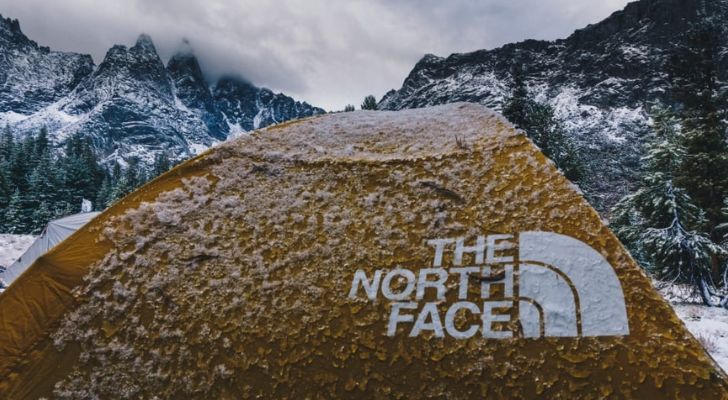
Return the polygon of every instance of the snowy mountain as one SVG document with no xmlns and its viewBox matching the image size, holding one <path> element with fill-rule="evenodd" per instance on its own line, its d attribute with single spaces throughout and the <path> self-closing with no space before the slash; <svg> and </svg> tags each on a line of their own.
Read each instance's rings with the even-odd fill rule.
<svg viewBox="0 0 728 400">
<path fill-rule="evenodd" d="M 72 53 L 56 52 L 41 46 L 26 37 L 21 31 L 17 20 L 4 19 L 0 15 L 0 113 L 4 113 L 6 120 L 20 119 L 25 115 L 36 112 L 69 94 L 79 83 L 93 71 L 94 65 L 91 56 Z"/>
<path fill-rule="evenodd" d="M 167 152 L 174 158 L 185 158 L 227 138 L 232 133 L 247 131 L 283 121 L 319 114 L 324 110 L 253 85 L 241 79 L 223 78 L 213 86 L 206 81 L 198 61 L 187 44 L 164 65 L 150 37 L 142 34 L 133 46 L 114 45 L 97 67 L 89 55 L 55 52 L 39 46 L 21 32 L 18 21 L 0 17 L 0 125 L 8 124 L 16 134 L 23 135 L 36 132 L 46 126 L 55 144 L 62 144 L 70 135 L 79 134 L 91 137 L 96 148 L 109 160 L 137 157 L 149 164 L 159 152 Z"/>
<path fill-rule="evenodd" d="M 311 106 L 305 102 L 301 103 L 283 94 L 277 94 L 268 89 L 260 89 L 242 79 L 231 77 L 222 77 L 212 89 L 212 93 L 217 107 L 226 117 L 231 127 L 247 131 L 292 119 L 290 116 L 294 115 L 298 118 L 310 116 L 324 112 L 322 110 Z"/>
<path fill-rule="evenodd" d="M 522 64 L 530 94 L 537 100 L 552 105 L 570 133 L 575 137 L 589 163 L 588 180 L 582 184 L 589 192 L 590 199 L 597 208 L 605 210 L 629 191 L 641 152 L 641 144 L 647 128 L 649 106 L 657 100 L 666 100 L 665 90 L 669 83 L 665 65 L 674 45 L 685 40 L 685 33 L 691 23 L 710 18 L 720 22 L 728 21 L 728 2 L 724 0 L 641 0 L 629 4 L 603 21 L 574 32 L 569 38 L 549 42 L 530 40 L 493 49 L 441 57 L 426 54 L 415 66 L 399 90 L 391 90 L 379 103 L 379 109 L 395 110 L 461 101 L 477 102 L 499 110 L 511 91 L 512 81 L 511 71 L 515 64 Z M 728 52 L 724 51 L 719 73 L 724 79 L 728 74 Z M 728 36 L 724 35 L 720 46 L 728 49 Z"/>
</svg>

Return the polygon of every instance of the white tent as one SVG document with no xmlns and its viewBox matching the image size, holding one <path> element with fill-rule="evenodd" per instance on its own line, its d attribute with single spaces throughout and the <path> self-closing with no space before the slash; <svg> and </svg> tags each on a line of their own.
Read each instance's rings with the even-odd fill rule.
<svg viewBox="0 0 728 400">
<path fill-rule="evenodd" d="M 100 213 L 98 212 L 88 212 L 71 215 L 50 222 L 42 233 L 23 255 L 7 268 L 4 272 L 0 273 L 0 288 L 9 285 L 27 269 L 35 260 L 83 226 Z"/>
</svg>

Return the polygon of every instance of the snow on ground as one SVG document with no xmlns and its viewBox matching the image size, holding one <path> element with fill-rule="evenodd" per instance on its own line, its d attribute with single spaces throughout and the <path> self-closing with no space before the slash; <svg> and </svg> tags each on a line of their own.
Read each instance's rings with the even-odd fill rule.
<svg viewBox="0 0 728 400">
<path fill-rule="evenodd" d="M 703 305 L 699 295 L 693 289 L 679 285 L 674 285 L 653 281 L 654 285 L 663 296 L 669 301 L 676 313 L 695 337 L 699 340 L 724 371 L 728 372 L 728 309 L 715 307 L 707 307 Z"/>
<path fill-rule="evenodd" d="M 29 235 L 0 234 L 0 268 L 6 267 L 13 263 L 18 257 L 20 257 L 33 242 L 37 237 Z"/>
<path fill-rule="evenodd" d="M 659 290 L 671 304 L 678 315 L 687 327 L 725 371 L 728 371 L 728 309 L 706 307 L 700 304 L 695 297 L 677 287 L 668 287 L 655 283 Z M 36 237 L 31 235 L 0 234 L 0 268 L 10 266 L 32 243 Z"/>
<path fill-rule="evenodd" d="M 678 316 L 682 319 L 690 331 L 703 345 L 711 355 L 725 371 L 728 371 L 728 309 L 713 307 L 708 307 L 695 303 L 671 303 Z"/>
</svg>

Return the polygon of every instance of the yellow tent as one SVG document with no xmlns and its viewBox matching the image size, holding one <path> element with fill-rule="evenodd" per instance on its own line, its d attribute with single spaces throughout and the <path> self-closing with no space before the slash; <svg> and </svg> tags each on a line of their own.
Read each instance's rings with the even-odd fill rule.
<svg viewBox="0 0 728 400">
<path fill-rule="evenodd" d="M 728 380 L 657 293 L 643 273 L 590 206 L 528 139 L 497 115 L 478 105 L 457 104 L 410 111 L 340 113 L 279 125 L 227 143 L 181 165 L 124 199 L 37 261 L 0 298 L 0 398 L 121 399 L 354 398 L 555 398 L 728 399 Z"/>
</svg>

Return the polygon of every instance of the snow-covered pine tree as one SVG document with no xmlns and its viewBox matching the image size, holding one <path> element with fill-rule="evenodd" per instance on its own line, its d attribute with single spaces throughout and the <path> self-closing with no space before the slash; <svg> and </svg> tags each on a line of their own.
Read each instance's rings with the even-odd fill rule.
<svg viewBox="0 0 728 400">
<path fill-rule="evenodd" d="M 50 142 L 48 136 L 48 132 L 46 127 L 42 127 L 38 134 L 32 142 L 32 153 L 29 165 L 30 168 L 34 168 L 43 157 L 50 157 L 51 155 Z"/>
<path fill-rule="evenodd" d="M 19 189 L 16 188 L 11 196 L 9 203 L 4 212 L 3 219 L 4 231 L 8 233 L 29 233 L 29 228 L 28 224 L 29 218 L 25 212 L 21 195 Z"/>
<path fill-rule="evenodd" d="M 727 297 L 718 292 L 718 286 L 712 276 L 712 257 L 725 251 L 703 232 L 707 222 L 704 211 L 696 206 L 686 191 L 675 184 L 675 179 L 685 156 L 685 150 L 681 145 L 677 127 L 678 121 L 673 114 L 658 107 L 653 110 L 653 141 L 647 145 L 646 154 L 643 158 L 643 172 L 638 191 L 626 197 L 616 206 L 612 223 L 615 232 L 624 242 L 639 262 L 659 279 L 673 283 L 689 285 L 697 290 L 705 304 L 725 306 Z"/>
<path fill-rule="evenodd" d="M 4 209 L 8 204 L 12 193 L 11 190 L 10 179 L 7 173 L 6 164 L 0 159 L 0 210 Z"/>
<path fill-rule="evenodd" d="M 166 172 L 171 168 L 172 164 L 169 155 L 165 152 L 162 153 L 157 155 L 156 156 L 150 173 L 150 177 L 153 178 L 158 176 Z"/>
<path fill-rule="evenodd" d="M 519 63 L 515 63 L 511 68 L 512 91 L 510 96 L 504 101 L 503 114 L 512 123 L 518 128 L 528 132 L 530 125 L 530 115 L 533 113 L 531 109 L 535 103 L 529 96 L 525 81 L 523 66 Z"/>
<path fill-rule="evenodd" d="M 653 191 L 654 194 L 663 194 L 661 198 L 654 198 L 652 202 L 672 215 L 672 222 L 667 227 L 647 227 L 641 237 L 643 250 L 652 259 L 651 270 L 657 278 L 671 283 L 686 284 L 698 289 L 704 304 L 712 306 L 727 306 L 728 296 L 719 292 L 718 287 L 725 283 L 716 284 L 712 276 L 712 256 L 719 254 L 724 254 L 724 250 L 696 227 L 706 223 L 704 212 L 692 203 L 691 199 L 683 189 L 673 186 L 672 181 L 665 181 L 663 190 L 659 192 Z"/>
<path fill-rule="evenodd" d="M 31 170 L 30 166 L 34 148 L 34 139 L 32 136 L 28 136 L 21 141 L 16 141 L 13 146 L 13 150 L 9 161 L 8 170 L 8 174 L 11 180 L 11 185 L 15 188 L 19 189 L 22 194 L 28 190 L 28 174 Z"/>
<path fill-rule="evenodd" d="M 728 253 L 728 222 L 720 224 L 717 228 L 717 230 L 722 237 L 722 241 L 721 244 Z M 728 220 L 728 196 L 724 201 L 724 206 L 721 210 L 725 220 Z M 728 270 L 728 264 L 724 267 Z"/>
<path fill-rule="evenodd" d="M 28 228 L 30 233 L 37 235 L 40 234 L 49 221 L 55 218 L 56 216 L 53 210 L 51 210 L 47 201 L 41 201 L 33 211 L 31 215 L 31 226 Z"/>
<path fill-rule="evenodd" d="M 9 162 L 11 158 L 14 153 L 15 143 L 15 139 L 12 131 L 9 125 L 6 125 L 0 138 L 0 160 L 4 160 Z"/>
<path fill-rule="evenodd" d="M 10 164 L 14 151 L 15 142 L 14 137 L 9 125 L 6 125 L 0 136 L 0 217 L 3 211 L 8 204 L 11 196 L 13 187 L 10 175 Z M 0 229 L 2 229 L 4 224 L 0 221 Z"/>
<path fill-rule="evenodd" d="M 644 201 L 644 191 L 638 190 L 637 192 L 624 197 L 617 203 L 613 209 L 609 224 L 612 230 L 629 251 L 632 256 L 638 264 L 647 270 L 650 270 L 651 262 L 649 255 L 645 253 L 642 241 L 642 236 L 647 222 L 636 205 Z"/>
<path fill-rule="evenodd" d="M 680 141 L 686 152 L 675 180 L 680 186 L 685 188 L 696 204 L 705 210 L 709 225 L 707 230 L 715 242 L 718 238 L 714 229 L 722 220 L 721 208 L 723 200 L 728 194 L 728 153 L 728 145 L 726 141 L 726 90 L 718 78 L 718 68 L 722 55 L 719 43 L 722 30 L 717 26 L 718 22 L 707 19 L 692 26 L 688 32 L 686 43 L 675 47 L 668 67 L 672 84 L 670 91 L 679 107 L 682 127 Z"/>
<path fill-rule="evenodd" d="M 76 206 L 77 208 L 83 198 L 90 199 L 95 199 L 96 195 L 104 177 L 103 171 L 98 162 L 89 139 L 77 135 L 68 139 L 65 146 L 65 155 L 59 159 L 60 169 L 63 175 L 62 186 L 64 193 L 62 197 L 64 201 Z"/>
<path fill-rule="evenodd" d="M 0 134 L 0 232 L 21 233 L 37 233 L 52 219 L 78 212 L 82 198 L 96 200 L 96 209 L 102 209 L 145 183 L 150 178 L 166 171 L 174 164 L 166 153 L 156 158 L 152 169 L 147 169 L 136 159 L 128 160 L 128 166 L 122 170 L 117 162 L 112 173 L 101 165 L 88 138 L 76 135 L 66 140 L 64 152 L 57 152 L 51 144 L 46 130 L 42 129 L 37 135 L 29 135 L 19 142 L 14 137 L 10 129 L 6 128 Z"/>
<path fill-rule="evenodd" d="M 132 158 L 126 162 L 129 164 L 123 170 L 118 163 L 115 164 L 111 175 L 113 184 L 112 185 L 107 200 L 108 205 L 109 205 L 125 196 L 147 181 L 147 172 L 137 158 Z"/>
<path fill-rule="evenodd" d="M 111 178 L 110 174 L 106 173 L 104 178 L 97 194 L 94 204 L 97 209 L 104 209 L 110 205 L 110 200 L 112 187 Z"/>
<path fill-rule="evenodd" d="M 14 140 L 10 127 L 7 124 L 0 137 L 0 210 L 4 210 L 8 203 L 12 194 L 12 183 L 9 175 L 10 159 L 13 152 Z M 2 229 L 2 222 L 0 222 L 0 229 Z"/>
</svg>

